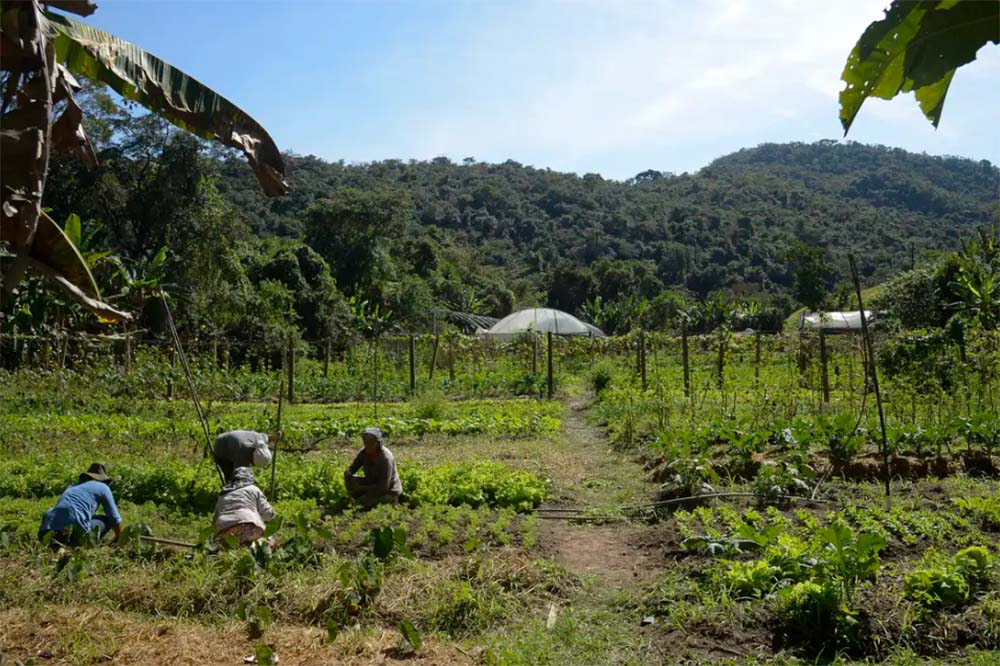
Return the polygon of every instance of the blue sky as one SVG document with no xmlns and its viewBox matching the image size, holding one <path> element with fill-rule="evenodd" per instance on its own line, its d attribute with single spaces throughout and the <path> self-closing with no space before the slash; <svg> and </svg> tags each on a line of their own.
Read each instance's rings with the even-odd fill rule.
<svg viewBox="0 0 1000 666">
<path fill-rule="evenodd" d="M 696 170 L 720 155 L 761 143 L 841 138 L 837 100 L 844 60 L 866 25 L 881 17 L 886 0 L 720 0 L 565 2 L 326 1 L 98 0 L 100 9 L 85 21 L 134 42 L 203 81 L 249 112 L 270 131 L 281 149 L 347 162 L 445 157 L 498 162 L 510 159 L 535 166 L 622 179 L 650 168 L 678 173 Z M 1000 163 L 1000 48 L 989 45 L 955 76 L 938 131 L 923 118 L 912 96 L 866 102 L 848 138 L 935 154 L 957 155 Z"/>
</svg>

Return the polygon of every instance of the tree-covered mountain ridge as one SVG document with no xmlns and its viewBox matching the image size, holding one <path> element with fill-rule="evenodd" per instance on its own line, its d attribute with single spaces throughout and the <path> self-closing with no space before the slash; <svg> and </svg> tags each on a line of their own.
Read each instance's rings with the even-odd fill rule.
<svg viewBox="0 0 1000 666">
<path fill-rule="evenodd" d="M 525 166 L 513 161 L 490 165 L 468 158 L 459 165 L 443 157 L 424 162 L 391 160 L 354 165 L 294 155 L 288 157 L 292 194 L 272 201 L 258 194 L 250 174 L 236 161 L 225 163 L 217 188 L 254 232 L 262 236 L 306 237 L 306 212 L 320 200 L 335 199 L 342 188 L 396 192 L 406 199 L 411 221 L 406 233 L 431 239 L 432 245 L 468 253 L 483 267 L 496 267 L 519 285 L 519 300 L 532 284 L 546 301 L 575 310 L 593 296 L 615 297 L 615 289 L 629 288 L 651 298 L 662 288 L 681 287 L 703 297 L 714 290 L 783 293 L 793 284 L 788 253 L 798 242 L 825 249 L 840 278 L 846 278 L 846 253 L 856 253 L 862 278 L 871 285 L 909 267 L 911 253 L 957 248 L 976 226 L 987 224 L 997 215 L 1000 170 L 987 161 L 914 154 L 901 149 L 824 140 L 816 143 L 765 144 L 720 157 L 696 173 L 675 175 L 650 169 L 622 182 L 592 174 L 578 175 Z M 613 264 L 609 281 L 586 273 L 596 263 Z M 566 280 L 583 282 L 568 295 Z"/>
</svg>

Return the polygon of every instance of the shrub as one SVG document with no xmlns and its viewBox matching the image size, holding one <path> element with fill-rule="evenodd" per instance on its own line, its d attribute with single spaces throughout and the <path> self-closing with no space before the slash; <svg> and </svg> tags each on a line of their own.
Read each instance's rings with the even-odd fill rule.
<svg viewBox="0 0 1000 666">
<path fill-rule="evenodd" d="M 611 384 L 613 376 L 613 365 L 608 361 L 604 360 L 594 365 L 590 372 L 589 378 L 591 387 L 596 395 L 598 395 Z"/>
<path fill-rule="evenodd" d="M 415 396 L 411 403 L 414 416 L 419 419 L 429 419 L 440 420 L 444 418 L 447 412 L 448 403 L 443 392 L 437 389 L 428 389 Z"/>
</svg>

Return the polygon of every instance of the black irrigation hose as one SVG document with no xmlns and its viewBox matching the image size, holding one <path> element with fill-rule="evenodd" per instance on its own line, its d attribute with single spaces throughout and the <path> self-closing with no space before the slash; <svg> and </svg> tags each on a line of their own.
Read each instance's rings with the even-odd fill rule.
<svg viewBox="0 0 1000 666">
<path fill-rule="evenodd" d="M 625 513 L 694 501 L 701 499 L 728 497 L 751 497 L 765 499 L 795 500 L 814 503 L 839 505 L 838 501 L 812 498 L 794 495 L 774 495 L 744 492 L 724 492 L 722 493 L 713 493 L 663 500 L 647 504 L 618 507 L 612 507 L 608 510 Z M 577 514 L 592 510 L 587 508 L 552 508 L 535 508 L 532 513 L 545 514 Z M 564 519 L 605 519 L 600 517 L 586 517 L 559 515 L 540 515 L 539 518 Z"/>
</svg>

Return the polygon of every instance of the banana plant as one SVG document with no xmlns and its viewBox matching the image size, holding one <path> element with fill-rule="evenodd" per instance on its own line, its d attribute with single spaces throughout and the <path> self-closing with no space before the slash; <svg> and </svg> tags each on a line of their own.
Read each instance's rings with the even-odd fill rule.
<svg viewBox="0 0 1000 666">
<path fill-rule="evenodd" d="M 0 4 L 0 156 L 0 174 L 3 184 L 0 211 L 0 240 L 14 256 L 3 275 L 3 294 L 11 294 L 29 268 L 49 277 L 105 321 L 129 320 L 130 315 L 103 302 L 98 287 L 74 240 L 43 211 L 42 204 L 51 150 L 74 153 L 92 165 L 97 159 L 83 127 L 83 112 L 72 94 L 80 88 L 74 74 L 105 84 L 126 99 L 134 101 L 188 132 L 243 151 L 268 197 L 287 193 L 283 160 L 272 138 L 256 121 L 225 98 L 178 69 L 130 43 L 50 9 L 86 16 L 98 9 L 90 0 L 47 0 L 44 10 L 39 0 Z"/>
<path fill-rule="evenodd" d="M 960 267 L 955 280 L 949 285 L 960 300 L 950 306 L 987 329 L 995 329 L 1000 323 L 1000 224 L 995 224 L 991 230 L 978 229 L 978 239 L 965 243 L 963 249 L 959 254 Z"/>
</svg>

